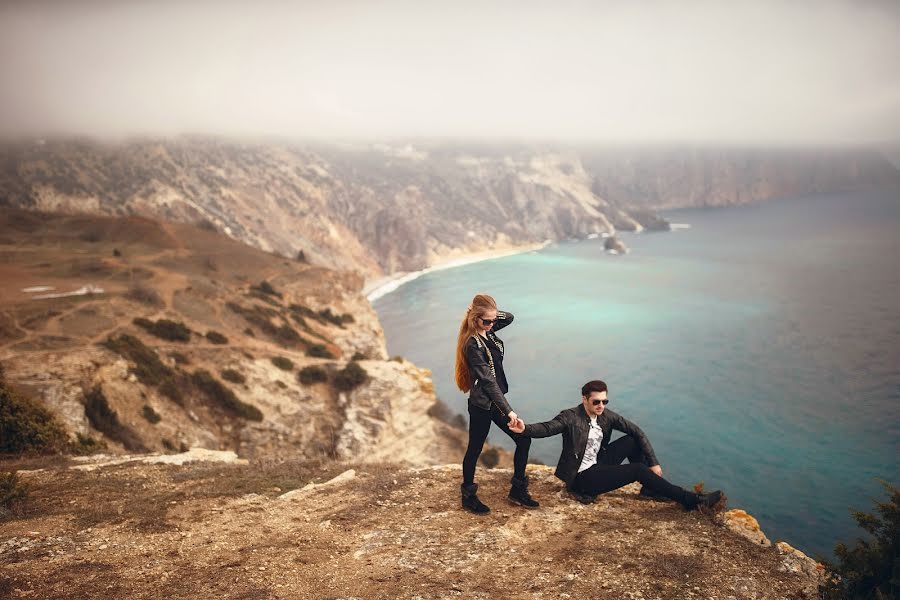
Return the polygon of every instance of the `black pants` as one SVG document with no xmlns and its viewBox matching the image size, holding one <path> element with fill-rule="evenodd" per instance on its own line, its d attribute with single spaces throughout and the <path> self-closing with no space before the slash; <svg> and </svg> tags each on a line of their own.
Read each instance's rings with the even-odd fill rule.
<svg viewBox="0 0 900 600">
<path fill-rule="evenodd" d="M 508 420 L 495 405 L 489 410 L 482 409 L 475 407 L 470 404 L 468 409 L 469 415 L 469 438 L 468 445 L 463 462 L 463 484 L 468 485 L 474 483 L 476 464 L 488 435 L 490 427 L 492 421 L 516 443 L 516 449 L 514 455 L 514 476 L 520 479 L 524 478 L 531 441 L 528 437 L 512 432 L 508 426 Z"/>
<path fill-rule="evenodd" d="M 573 484 L 574 491 L 593 496 L 614 490 L 636 481 L 652 492 L 685 504 L 687 493 L 684 489 L 669 482 L 651 471 L 638 445 L 633 437 L 626 435 L 611 443 L 598 453 L 597 464 L 577 474 Z M 621 464 L 625 457 L 629 459 L 629 465 Z"/>
</svg>

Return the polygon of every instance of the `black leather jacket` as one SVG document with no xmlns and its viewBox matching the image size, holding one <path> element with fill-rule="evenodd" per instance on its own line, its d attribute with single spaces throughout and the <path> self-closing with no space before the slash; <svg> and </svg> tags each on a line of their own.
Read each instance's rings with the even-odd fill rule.
<svg viewBox="0 0 900 600">
<path fill-rule="evenodd" d="M 487 333 L 488 341 L 477 335 L 470 337 L 465 346 L 465 354 L 471 378 L 471 387 L 468 402 L 476 407 L 485 410 L 490 410 L 492 405 L 496 406 L 504 415 L 508 415 L 512 410 L 504 395 L 508 390 L 508 386 L 503 385 L 504 389 L 498 384 L 496 373 L 497 369 L 502 370 L 502 358 L 505 350 L 503 342 L 497 337 L 495 332 L 511 324 L 514 318 L 513 314 L 498 310 L 496 321 L 491 331 Z M 499 351 L 501 359 L 499 365 L 494 361 L 486 344 L 493 344 Z"/>
<path fill-rule="evenodd" d="M 527 424 L 523 435 L 534 438 L 550 437 L 561 433 L 563 437 L 563 446 L 555 474 L 570 488 L 578 472 L 587 445 L 590 419 L 581 403 L 574 407 L 562 411 L 552 420 L 540 423 Z M 613 430 L 618 430 L 634 437 L 650 466 L 659 464 L 648 438 L 638 426 L 608 408 L 597 419 L 597 424 L 602 428 L 603 434 L 601 445 L 601 451 L 608 446 Z"/>
</svg>

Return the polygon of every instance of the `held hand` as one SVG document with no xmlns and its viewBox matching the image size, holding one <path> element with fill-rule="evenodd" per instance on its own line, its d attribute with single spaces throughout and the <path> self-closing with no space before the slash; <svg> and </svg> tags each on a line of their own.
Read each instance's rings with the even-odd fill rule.
<svg viewBox="0 0 900 600">
<path fill-rule="evenodd" d="M 518 415 L 513 411 L 512 411 L 507 414 L 507 417 L 509 420 L 508 426 L 511 428 L 513 427 L 518 419 Z"/>
<path fill-rule="evenodd" d="M 525 422 L 519 418 L 515 423 L 510 425 L 510 430 L 515 433 L 520 434 L 524 432 L 525 428 Z"/>
<path fill-rule="evenodd" d="M 663 472 L 661 467 L 660 465 L 656 465 L 651 467 L 650 466 L 650 470 L 657 475 L 661 477 L 663 476 Z"/>
</svg>

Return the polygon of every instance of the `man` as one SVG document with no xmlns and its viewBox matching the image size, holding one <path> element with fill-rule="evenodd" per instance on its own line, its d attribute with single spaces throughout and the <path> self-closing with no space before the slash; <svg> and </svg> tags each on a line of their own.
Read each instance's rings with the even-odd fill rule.
<svg viewBox="0 0 900 600">
<path fill-rule="evenodd" d="M 582 401 L 580 405 L 562 411 L 551 421 L 525 425 L 520 420 L 509 428 L 513 431 L 535 439 L 563 434 L 562 452 L 555 473 L 580 500 L 590 502 L 598 495 L 637 481 L 642 484 L 641 495 L 676 500 L 689 510 L 701 507 L 713 507 L 724 497 L 721 491 L 704 494 L 693 493 L 670 483 L 662 477 L 662 469 L 644 432 L 635 424 L 606 408 L 609 401 L 606 382 L 598 380 L 587 382 L 582 388 Z M 610 444 L 612 430 L 620 431 L 627 434 Z M 621 464 L 627 457 L 630 464 Z"/>
</svg>

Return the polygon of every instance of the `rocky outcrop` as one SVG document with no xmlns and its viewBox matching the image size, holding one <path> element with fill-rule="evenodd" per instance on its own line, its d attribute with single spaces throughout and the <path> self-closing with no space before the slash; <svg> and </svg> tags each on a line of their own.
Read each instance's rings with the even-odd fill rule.
<svg viewBox="0 0 900 600">
<path fill-rule="evenodd" d="M 214 233 L 186 225 L 156 223 L 145 219 L 50 215 L 11 211 L 0 216 L 8 259 L 0 268 L 7 285 L 0 293 L 0 312 L 8 322 L 10 335 L 0 335 L 0 358 L 9 382 L 41 400 L 72 435 L 103 441 L 111 453 L 134 452 L 140 448 L 170 453 L 194 447 L 237 451 L 242 458 L 288 455 L 306 459 L 394 460 L 416 464 L 439 457 L 454 460 L 465 445 L 463 433 L 428 416 L 436 400 L 429 373 L 405 361 L 388 361 L 383 332 L 372 307 L 362 294 L 362 277 L 353 273 L 328 270 L 263 252 Z M 40 299 L 30 290 L 51 287 L 70 290 L 96 280 L 102 276 L 106 293 L 89 296 Z M 334 380 L 350 361 L 362 366 L 365 376 L 352 390 L 339 389 Z M 146 324 L 163 319 L 177 325 L 178 338 L 160 338 L 146 330 Z M 95 398 L 101 413 L 115 415 L 114 419 L 92 417 L 87 398 Z"/>
<path fill-rule="evenodd" d="M 628 250 L 627 246 L 621 240 L 614 236 L 609 236 L 604 241 L 604 250 L 609 253 L 614 254 L 627 254 Z"/>
<path fill-rule="evenodd" d="M 61 466 L 22 474 L 31 487 L 32 505 L 25 518 L 5 524 L 0 540 L 0 587 L 12 597 L 30 597 L 38 589 L 44 597 L 89 596 L 99 588 L 109 597 L 154 598 L 163 593 L 179 597 L 401 598 L 646 598 L 815 598 L 817 574 L 808 568 L 790 568 L 786 564 L 809 564 L 792 549 L 765 547 L 747 541 L 710 516 L 685 511 L 677 504 L 640 499 L 636 484 L 604 495 L 588 506 L 569 498 L 549 467 L 529 466 L 532 494 L 542 502 L 538 510 L 526 510 L 505 502 L 511 472 L 505 468 L 479 471 L 480 496 L 493 510 L 480 518 L 459 509 L 458 464 L 412 469 L 391 463 L 346 463 L 327 466 L 260 460 L 249 464 L 193 463 L 182 466 L 131 463 L 85 473 Z M 58 496 L 64 489 L 66 519 L 57 518 Z"/>
</svg>

